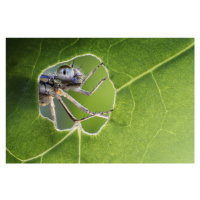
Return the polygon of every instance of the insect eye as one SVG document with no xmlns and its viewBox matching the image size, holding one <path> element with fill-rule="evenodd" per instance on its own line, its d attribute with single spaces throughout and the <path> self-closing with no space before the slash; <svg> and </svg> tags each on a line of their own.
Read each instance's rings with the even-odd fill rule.
<svg viewBox="0 0 200 200">
<path fill-rule="evenodd" d="M 57 69 L 57 76 L 60 80 L 64 81 L 68 81 L 72 80 L 74 76 L 74 72 L 73 68 L 67 65 L 64 65 L 62 66 Z"/>
</svg>

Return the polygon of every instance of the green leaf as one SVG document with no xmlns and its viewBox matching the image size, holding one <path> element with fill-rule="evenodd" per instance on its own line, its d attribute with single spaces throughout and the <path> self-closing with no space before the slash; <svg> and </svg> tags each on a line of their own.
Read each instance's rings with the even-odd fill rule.
<svg viewBox="0 0 200 200">
<path fill-rule="evenodd" d="M 138 38 L 134 39 L 110 38 L 77 39 L 73 38 L 65 39 L 8 39 L 6 41 L 6 129 L 7 163 L 16 163 L 20 162 L 35 163 L 147 163 L 194 163 L 194 38 L 175 38 L 143 39 Z M 58 131 L 50 120 L 39 115 L 38 94 L 38 77 L 45 69 L 60 62 L 69 60 L 79 55 L 83 55 L 91 53 L 101 59 L 109 71 L 110 78 L 113 82 L 116 89 L 116 100 L 114 109 L 108 122 L 97 135 L 87 135 L 79 128 L 74 128 L 69 131 Z"/>
</svg>

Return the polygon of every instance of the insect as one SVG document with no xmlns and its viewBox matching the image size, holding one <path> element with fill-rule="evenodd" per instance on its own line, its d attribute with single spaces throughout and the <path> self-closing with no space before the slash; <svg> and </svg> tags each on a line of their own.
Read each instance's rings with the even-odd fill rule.
<svg viewBox="0 0 200 200">
<path fill-rule="evenodd" d="M 106 112 L 100 112 L 96 113 L 90 111 L 79 103 L 75 99 L 65 92 L 62 90 L 69 90 L 69 89 L 82 94 L 89 96 L 93 94 L 108 77 L 106 77 L 100 80 L 100 81 L 94 89 L 90 92 L 83 90 L 82 87 L 87 80 L 94 74 L 99 67 L 103 65 L 103 63 L 101 63 L 83 79 L 83 75 L 80 71 L 79 69 L 74 68 L 72 63 L 72 66 L 67 65 L 63 65 L 58 68 L 56 72 L 56 75 L 47 75 L 43 74 L 40 76 L 39 85 L 39 104 L 43 106 L 50 104 L 51 109 L 51 113 L 54 124 L 57 128 L 56 119 L 55 108 L 53 100 L 53 98 L 56 98 L 62 106 L 68 115 L 75 123 L 84 121 L 93 117 L 99 117 L 107 119 L 109 118 L 105 114 L 109 113 L 113 111 L 113 109 L 110 110 Z M 81 110 L 86 113 L 90 115 L 81 119 L 76 119 L 65 104 L 62 99 L 61 96 L 65 97 Z"/>
</svg>

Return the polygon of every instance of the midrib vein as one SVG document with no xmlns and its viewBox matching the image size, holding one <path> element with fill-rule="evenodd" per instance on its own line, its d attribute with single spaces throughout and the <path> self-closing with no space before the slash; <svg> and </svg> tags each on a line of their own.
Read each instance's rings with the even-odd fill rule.
<svg viewBox="0 0 200 200">
<path fill-rule="evenodd" d="M 156 65 L 150 69 L 144 72 L 138 76 L 134 78 L 122 86 L 115 91 L 118 92 L 121 90 L 134 82 L 139 79 L 151 72 L 161 66 L 177 57 L 188 50 L 192 47 L 194 46 L 194 42 L 182 50 L 172 56 Z"/>
</svg>

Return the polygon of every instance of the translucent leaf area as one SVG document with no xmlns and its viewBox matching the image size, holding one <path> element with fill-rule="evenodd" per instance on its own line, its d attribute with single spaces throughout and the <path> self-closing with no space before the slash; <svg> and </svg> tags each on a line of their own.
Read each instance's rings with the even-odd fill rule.
<svg viewBox="0 0 200 200">
<path fill-rule="evenodd" d="M 143 38 L 129 39 L 118 38 L 78 39 L 73 38 L 65 39 L 14 39 L 8 38 L 6 42 L 6 163 L 13 163 L 194 163 L 194 39 L 190 38 L 175 39 L 171 38 L 147 39 Z M 40 116 L 38 101 L 38 76 L 49 67 L 85 54 L 95 55 L 104 63 L 108 70 L 111 79 L 116 89 L 116 95 L 115 106 L 106 125 L 95 135 L 90 135 L 83 132 L 81 127 L 77 126 L 65 131 L 58 131 L 49 119 Z M 89 83 L 89 87 L 95 86 Z M 88 127 L 88 124 L 82 126 Z"/>
</svg>

